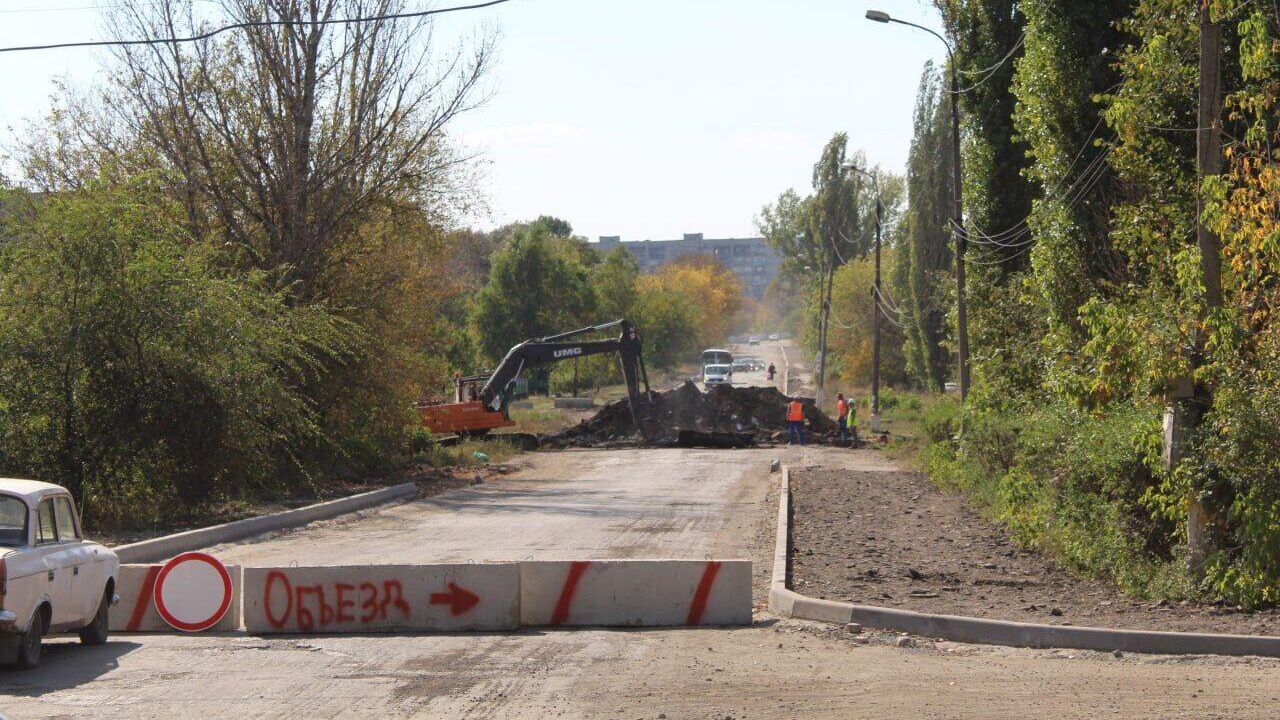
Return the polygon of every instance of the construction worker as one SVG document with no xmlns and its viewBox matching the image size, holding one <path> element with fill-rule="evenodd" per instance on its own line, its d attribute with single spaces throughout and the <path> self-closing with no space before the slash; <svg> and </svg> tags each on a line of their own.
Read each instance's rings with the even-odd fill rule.
<svg viewBox="0 0 1280 720">
<path fill-rule="evenodd" d="M 796 444 L 803 446 L 804 442 L 804 412 L 803 405 L 798 396 L 794 396 L 788 406 L 787 418 L 789 434 L 789 445 Z"/>
<path fill-rule="evenodd" d="M 849 436 L 847 423 L 849 411 L 849 403 L 847 403 L 842 393 L 837 392 L 837 417 L 839 428 L 839 442 L 843 445 Z"/>
<path fill-rule="evenodd" d="M 858 429 L 856 411 L 856 403 L 849 402 L 848 414 L 846 420 L 846 429 L 850 438 L 850 448 L 854 447 L 858 445 Z"/>
</svg>

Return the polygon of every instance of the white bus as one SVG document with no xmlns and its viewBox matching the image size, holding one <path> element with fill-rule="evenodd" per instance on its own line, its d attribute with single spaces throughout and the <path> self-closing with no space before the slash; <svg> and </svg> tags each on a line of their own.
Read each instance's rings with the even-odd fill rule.
<svg viewBox="0 0 1280 720">
<path fill-rule="evenodd" d="M 711 348 L 703 351 L 701 355 L 701 365 L 704 367 L 708 365 L 732 365 L 733 357 L 731 352 L 725 349 Z"/>
</svg>

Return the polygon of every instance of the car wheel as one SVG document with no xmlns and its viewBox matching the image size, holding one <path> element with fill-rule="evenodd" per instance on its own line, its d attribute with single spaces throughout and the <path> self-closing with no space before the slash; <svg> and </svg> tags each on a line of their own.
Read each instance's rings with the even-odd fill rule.
<svg viewBox="0 0 1280 720">
<path fill-rule="evenodd" d="M 20 669 L 31 669 L 36 667 L 39 663 L 42 651 L 42 640 L 44 628 L 43 614 L 37 612 L 28 630 L 20 635 L 18 639 L 18 647 L 15 665 Z"/>
<path fill-rule="evenodd" d="M 109 621 L 110 589 L 106 588 L 104 592 L 96 613 L 92 621 L 79 631 L 79 638 L 83 644 L 92 646 L 106 643 L 108 636 Z"/>
</svg>

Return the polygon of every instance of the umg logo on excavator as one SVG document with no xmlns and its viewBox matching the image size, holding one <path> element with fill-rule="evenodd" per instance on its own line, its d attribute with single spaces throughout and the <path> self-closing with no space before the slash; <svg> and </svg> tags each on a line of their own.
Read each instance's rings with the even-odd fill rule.
<svg viewBox="0 0 1280 720">
<path fill-rule="evenodd" d="M 558 349 L 553 352 L 553 357 L 557 359 L 567 357 L 581 355 L 583 351 L 581 346 Z"/>
</svg>

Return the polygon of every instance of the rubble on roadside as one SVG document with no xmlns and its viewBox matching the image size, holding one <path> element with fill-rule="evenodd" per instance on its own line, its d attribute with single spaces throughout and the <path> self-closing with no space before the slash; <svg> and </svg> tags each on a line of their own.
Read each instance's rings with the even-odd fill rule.
<svg viewBox="0 0 1280 720">
<path fill-rule="evenodd" d="M 665 393 L 654 392 L 649 406 L 641 410 L 653 445 L 674 446 L 680 443 L 683 431 L 686 446 L 691 442 L 713 443 L 720 441 L 738 446 L 787 440 L 787 410 L 790 399 L 773 387 L 754 387 L 714 386 L 704 393 L 692 382 L 687 381 L 680 386 Z M 543 447 L 609 447 L 641 444 L 642 440 L 634 425 L 628 401 L 620 400 L 606 405 L 595 415 L 562 432 L 541 438 Z M 818 409 L 811 398 L 803 398 L 806 421 L 806 441 L 818 444 L 834 443 L 838 436 L 838 424 Z"/>
</svg>

